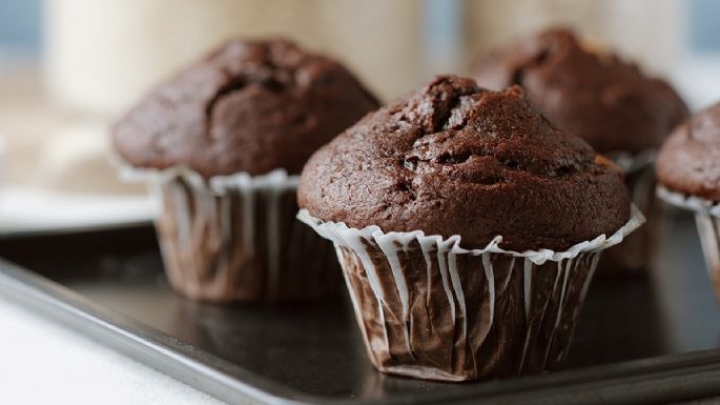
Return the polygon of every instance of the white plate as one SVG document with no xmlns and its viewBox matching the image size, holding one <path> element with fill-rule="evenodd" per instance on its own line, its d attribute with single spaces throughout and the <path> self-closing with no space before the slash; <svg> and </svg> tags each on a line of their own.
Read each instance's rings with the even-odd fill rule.
<svg viewBox="0 0 720 405">
<path fill-rule="evenodd" d="M 64 193 L 14 186 L 5 186 L 0 192 L 0 234 L 4 235 L 30 232 L 67 231 L 91 228 L 122 226 L 150 222 L 155 216 L 156 209 L 147 196 L 124 196 Z"/>
</svg>

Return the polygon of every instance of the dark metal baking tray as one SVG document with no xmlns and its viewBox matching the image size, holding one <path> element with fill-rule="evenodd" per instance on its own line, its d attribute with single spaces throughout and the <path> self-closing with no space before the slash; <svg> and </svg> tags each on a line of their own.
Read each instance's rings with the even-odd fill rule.
<svg viewBox="0 0 720 405">
<path fill-rule="evenodd" d="M 588 403 L 663 403 L 720 395 L 720 313 L 707 276 L 692 219 L 684 216 L 669 222 L 660 260 L 653 276 L 619 279 L 599 278 L 592 284 L 574 342 L 567 370 L 551 374 L 464 384 L 431 383 L 377 374 L 366 358 L 348 303 L 343 296 L 318 305 L 299 305 L 271 308 L 238 305 L 229 307 L 194 303 L 172 294 L 165 280 L 153 230 L 150 225 L 59 234 L 28 234 L 0 241 L 0 294 L 15 300 L 182 381 L 231 404 L 351 404 Z"/>
</svg>

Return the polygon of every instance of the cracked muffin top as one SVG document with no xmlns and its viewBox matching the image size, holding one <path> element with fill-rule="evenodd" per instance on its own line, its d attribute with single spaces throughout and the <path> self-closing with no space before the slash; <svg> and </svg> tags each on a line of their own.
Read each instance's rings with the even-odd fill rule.
<svg viewBox="0 0 720 405">
<path fill-rule="evenodd" d="M 566 130 L 583 138 L 600 153 L 623 151 L 633 153 L 657 149 L 673 129 L 689 116 L 688 108 L 672 87 L 662 80 L 645 76 L 635 64 L 624 62 L 615 54 L 599 50 L 586 49 L 570 30 L 564 29 L 551 29 L 523 40 L 514 45 L 491 53 L 477 64 L 475 78 L 481 86 L 497 90 L 514 85 L 522 86 L 530 99 L 538 105 L 545 114 Z"/>
<path fill-rule="evenodd" d="M 527 99 L 522 89 L 516 86 L 499 92 L 480 89 L 472 79 L 440 76 L 420 90 L 367 116 L 314 154 L 301 174 L 298 196 L 299 205 L 315 217 L 325 221 L 344 222 L 355 229 L 375 224 L 385 231 L 421 231 L 446 237 L 460 234 L 464 248 L 482 248 L 498 235 L 503 237 L 500 247 L 517 251 L 543 248 L 564 250 L 577 243 L 614 233 L 630 219 L 630 202 L 620 169 L 607 159 L 596 154 L 585 141 L 556 127 Z"/>
<path fill-rule="evenodd" d="M 673 132 L 661 149 L 658 156 L 656 168 L 658 181 L 667 188 L 674 191 L 720 202 L 720 146 L 720 102 L 696 114 Z"/>
<path fill-rule="evenodd" d="M 332 59 L 304 51 L 292 42 L 285 40 L 248 41 L 234 40 L 228 42 L 153 91 L 116 124 L 112 136 L 114 148 L 126 162 L 135 167 L 162 169 L 178 165 L 189 167 L 205 177 L 245 172 L 255 176 L 283 167 L 291 174 L 298 174 L 311 154 L 366 114 L 379 106 L 378 102 L 348 70 Z"/>
</svg>

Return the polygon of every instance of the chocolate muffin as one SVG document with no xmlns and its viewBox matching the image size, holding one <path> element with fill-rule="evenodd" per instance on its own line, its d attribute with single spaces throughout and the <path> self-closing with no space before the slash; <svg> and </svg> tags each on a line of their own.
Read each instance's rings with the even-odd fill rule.
<svg viewBox="0 0 720 405">
<path fill-rule="evenodd" d="M 545 114 L 566 130 L 583 138 L 597 151 L 603 154 L 620 151 L 636 154 L 649 149 L 657 149 L 670 132 L 689 115 L 687 106 L 669 84 L 660 79 L 645 76 L 636 65 L 622 60 L 616 55 L 610 52 L 587 49 L 570 30 L 561 28 L 548 30 L 523 40 L 513 46 L 492 52 L 477 63 L 475 79 L 482 86 L 498 90 L 514 85 L 522 86 L 530 99 L 538 105 Z"/>
<path fill-rule="evenodd" d="M 135 167 L 163 169 L 185 165 L 206 178 L 243 172 L 252 175 L 262 175 L 281 167 L 291 174 L 298 174 L 311 154 L 368 112 L 379 106 L 377 99 L 368 92 L 348 70 L 332 59 L 304 51 L 292 42 L 284 40 L 250 41 L 237 39 L 228 42 L 153 91 L 127 114 L 115 127 L 112 136 L 114 148 L 126 162 Z"/>
<path fill-rule="evenodd" d="M 249 40 L 235 39 L 226 43 L 156 88 L 116 124 L 112 134 L 113 145 L 123 162 L 150 183 L 163 204 L 157 227 L 170 281 L 177 290 L 192 298 L 216 301 L 238 300 L 268 302 L 310 299 L 335 291 L 337 274 L 332 268 L 332 246 L 295 221 L 297 176 L 310 154 L 377 106 L 378 102 L 348 70 L 332 59 L 308 52 L 287 40 Z"/>
<path fill-rule="evenodd" d="M 381 371 L 418 377 L 454 381 L 541 371 L 559 365 L 565 356 L 577 315 L 600 251 L 615 243 L 639 224 L 637 218 L 631 219 L 631 204 L 620 169 L 609 160 L 597 155 L 585 141 L 558 128 L 533 105 L 518 86 L 497 93 L 479 88 L 472 79 L 440 76 L 419 91 L 369 115 L 314 154 L 302 172 L 298 193 L 301 219 L 336 244 L 358 318 L 372 361 Z"/>
<path fill-rule="evenodd" d="M 602 273 L 612 271 L 616 274 L 638 271 L 649 266 L 656 250 L 662 211 L 654 197 L 655 182 L 652 165 L 655 152 L 669 133 L 689 115 L 688 108 L 671 86 L 663 80 L 646 76 L 635 64 L 623 61 L 614 53 L 586 46 L 568 29 L 559 28 L 548 30 L 524 39 L 514 45 L 493 52 L 478 61 L 475 77 L 479 85 L 494 89 L 501 89 L 513 85 L 520 85 L 545 114 L 566 130 L 583 138 L 598 152 L 610 156 L 626 171 L 626 183 L 631 191 L 634 203 L 648 216 L 648 226 L 628 239 L 624 244 L 605 253 L 601 263 Z"/>
<path fill-rule="evenodd" d="M 656 170 L 659 183 L 658 193 L 663 199 L 676 206 L 694 211 L 707 264 L 717 294 L 720 299 L 720 224 L 720 164 L 720 102 L 696 114 L 673 132 L 661 149 L 658 158 Z"/>
<path fill-rule="evenodd" d="M 659 183 L 667 189 L 674 192 L 713 201 L 720 201 L 720 135 L 720 102 L 696 114 L 673 132 L 661 149 L 658 157 L 657 172 Z"/>
</svg>

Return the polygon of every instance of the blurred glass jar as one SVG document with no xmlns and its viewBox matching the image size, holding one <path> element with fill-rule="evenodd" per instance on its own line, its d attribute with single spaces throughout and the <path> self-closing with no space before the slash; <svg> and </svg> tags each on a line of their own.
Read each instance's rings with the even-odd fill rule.
<svg viewBox="0 0 720 405">
<path fill-rule="evenodd" d="M 249 36 L 282 35 L 296 39 L 309 48 L 330 54 L 348 64 L 381 98 L 393 97 L 410 89 L 420 80 L 419 14 L 421 2 L 414 0 L 271 0 L 47 0 L 46 4 L 45 55 L 45 75 L 50 91 L 63 104 L 88 112 L 115 115 L 127 108 L 152 86 L 225 39 L 237 35 Z"/>
</svg>

